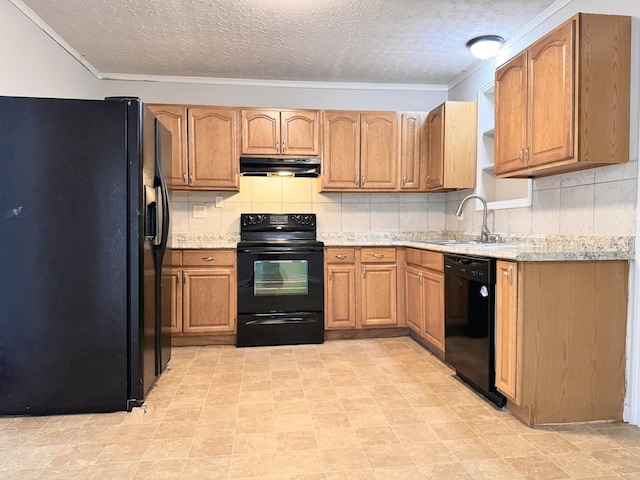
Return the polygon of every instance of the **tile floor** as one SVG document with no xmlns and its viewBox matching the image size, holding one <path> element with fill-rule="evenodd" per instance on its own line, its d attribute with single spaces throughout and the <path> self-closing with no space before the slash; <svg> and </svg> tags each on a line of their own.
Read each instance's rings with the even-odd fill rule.
<svg viewBox="0 0 640 480">
<path fill-rule="evenodd" d="M 408 337 L 391 339 L 331 341 L 322 345 L 239 349 L 229 346 L 175 348 L 168 369 L 148 397 L 147 406 L 128 413 L 42 417 L 0 418 L 0 479 L 114 479 L 262 479 L 279 480 L 510 479 L 640 479 L 640 429 L 626 424 L 585 424 L 529 429 L 506 412 L 495 409 L 453 378 L 450 370 Z"/>
</svg>

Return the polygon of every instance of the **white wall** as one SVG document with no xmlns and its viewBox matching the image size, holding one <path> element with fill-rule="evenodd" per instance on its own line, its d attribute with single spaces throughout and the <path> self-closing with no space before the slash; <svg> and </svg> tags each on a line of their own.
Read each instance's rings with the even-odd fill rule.
<svg viewBox="0 0 640 480">
<path fill-rule="evenodd" d="M 0 95 L 11 96 L 32 96 L 93 99 L 99 98 L 99 80 L 28 18 L 8 0 L 0 0 L 0 72 Z"/>
</svg>

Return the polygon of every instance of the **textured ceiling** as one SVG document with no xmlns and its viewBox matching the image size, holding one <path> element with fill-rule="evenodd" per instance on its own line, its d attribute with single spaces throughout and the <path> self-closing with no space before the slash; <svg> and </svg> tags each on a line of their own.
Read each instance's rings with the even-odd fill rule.
<svg viewBox="0 0 640 480">
<path fill-rule="evenodd" d="M 555 0 L 21 0 L 100 73 L 275 80 L 420 84 L 446 84 L 477 62 L 464 46 L 468 40 L 481 34 L 497 34 L 507 39 L 552 4 Z"/>
</svg>

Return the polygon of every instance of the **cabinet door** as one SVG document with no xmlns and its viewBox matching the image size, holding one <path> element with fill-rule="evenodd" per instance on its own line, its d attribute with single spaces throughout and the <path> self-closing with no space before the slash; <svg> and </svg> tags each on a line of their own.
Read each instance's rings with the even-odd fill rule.
<svg viewBox="0 0 640 480">
<path fill-rule="evenodd" d="M 242 153 L 249 155 L 276 155 L 280 154 L 280 112 L 277 110 L 242 110 Z"/>
<path fill-rule="evenodd" d="M 318 156 L 320 153 L 320 124 L 319 111 L 281 111 L 281 153 L 288 155 L 311 156 Z"/>
<path fill-rule="evenodd" d="M 226 332 L 231 333 L 235 332 L 236 311 L 235 306 L 236 291 L 235 284 L 235 269 L 231 267 L 216 267 L 212 268 L 187 268 L 183 269 L 184 281 L 183 300 L 184 304 L 183 315 L 183 333 L 209 333 Z"/>
<path fill-rule="evenodd" d="M 526 69 L 526 52 L 523 52 L 498 69 L 495 75 L 495 115 L 494 168 L 496 175 L 525 169 L 524 158 L 527 141 L 526 134 L 527 99 L 526 86 L 527 82 Z"/>
<path fill-rule="evenodd" d="M 171 132 L 172 138 L 172 171 L 171 173 L 172 185 L 174 189 L 179 189 L 188 187 L 187 131 L 187 111 L 186 107 L 178 105 L 155 105 L 147 104 L 148 107 L 166 128 Z"/>
<path fill-rule="evenodd" d="M 402 113 L 401 118 L 400 153 L 400 190 L 419 190 L 421 185 L 420 179 L 421 175 L 421 147 L 422 115 L 419 113 Z"/>
<path fill-rule="evenodd" d="M 422 337 L 442 352 L 444 352 L 444 327 L 445 323 L 444 312 L 444 274 L 424 269 L 422 278 L 421 278 L 424 302 L 424 309 Z"/>
<path fill-rule="evenodd" d="M 528 81 L 528 125 L 527 129 L 528 147 L 525 157 L 528 166 L 532 166 L 569 159 L 574 156 L 575 96 L 575 64 L 574 55 L 575 21 L 571 21 L 547 35 L 529 48 L 527 69 Z"/>
<path fill-rule="evenodd" d="M 518 398 L 521 394 L 516 387 L 517 381 L 517 362 L 518 358 L 517 345 L 517 278 L 517 262 L 497 261 L 496 268 L 497 272 L 496 291 L 496 349 L 495 353 L 496 375 L 496 388 L 509 398 L 519 403 Z"/>
<path fill-rule="evenodd" d="M 171 333 L 174 334 L 182 333 L 183 329 L 183 274 L 181 269 L 173 269 L 172 272 L 171 283 L 171 287 L 173 294 L 171 300 Z"/>
<path fill-rule="evenodd" d="M 327 329 L 338 328 L 356 328 L 356 284 L 355 280 L 356 270 L 355 265 L 339 264 L 327 264 L 327 271 L 326 300 L 325 316 Z"/>
<path fill-rule="evenodd" d="M 394 112 L 368 112 L 361 114 L 361 172 L 360 187 L 369 190 L 394 190 L 397 184 L 396 171 L 398 148 L 398 115 Z"/>
<path fill-rule="evenodd" d="M 358 188 L 360 180 L 360 117 L 358 112 L 346 111 L 325 111 L 323 118 L 324 129 L 323 134 L 323 161 L 321 181 L 322 190 L 353 190 Z"/>
<path fill-rule="evenodd" d="M 415 268 L 408 266 L 405 269 L 405 298 L 406 318 L 407 326 L 413 330 L 417 335 L 422 336 L 423 327 L 422 327 L 424 307 L 424 301 L 422 293 L 422 272 Z"/>
<path fill-rule="evenodd" d="M 189 165 L 189 186 L 195 188 L 225 190 L 238 190 L 238 165 L 239 161 L 237 132 L 238 128 L 238 110 L 231 108 L 209 107 L 197 107 L 188 109 Z"/>
<path fill-rule="evenodd" d="M 362 264 L 361 269 L 361 288 L 362 296 L 360 300 L 361 312 L 361 323 L 362 327 L 372 327 L 393 326 L 397 326 L 397 305 L 396 307 L 397 270 L 396 265 L 374 264 Z"/>
<path fill-rule="evenodd" d="M 442 105 L 429 113 L 426 121 L 427 149 L 426 153 L 427 159 L 427 169 L 426 186 L 428 190 L 436 190 L 444 186 L 444 135 L 445 107 Z"/>
</svg>

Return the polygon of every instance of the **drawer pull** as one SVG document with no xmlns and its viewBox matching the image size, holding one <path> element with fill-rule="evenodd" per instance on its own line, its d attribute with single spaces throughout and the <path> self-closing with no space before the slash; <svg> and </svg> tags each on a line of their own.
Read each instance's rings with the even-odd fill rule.
<svg viewBox="0 0 640 480">
<path fill-rule="evenodd" d="M 347 258 L 347 256 L 343 254 L 337 254 L 334 256 L 338 259 L 342 260 Z"/>
<path fill-rule="evenodd" d="M 211 262 L 211 261 L 215 260 L 215 258 L 210 256 L 206 257 L 202 257 L 202 260 L 207 262 Z"/>
<path fill-rule="evenodd" d="M 373 257 L 380 259 L 384 257 L 384 254 L 377 253 L 372 255 L 375 256 Z"/>
</svg>

